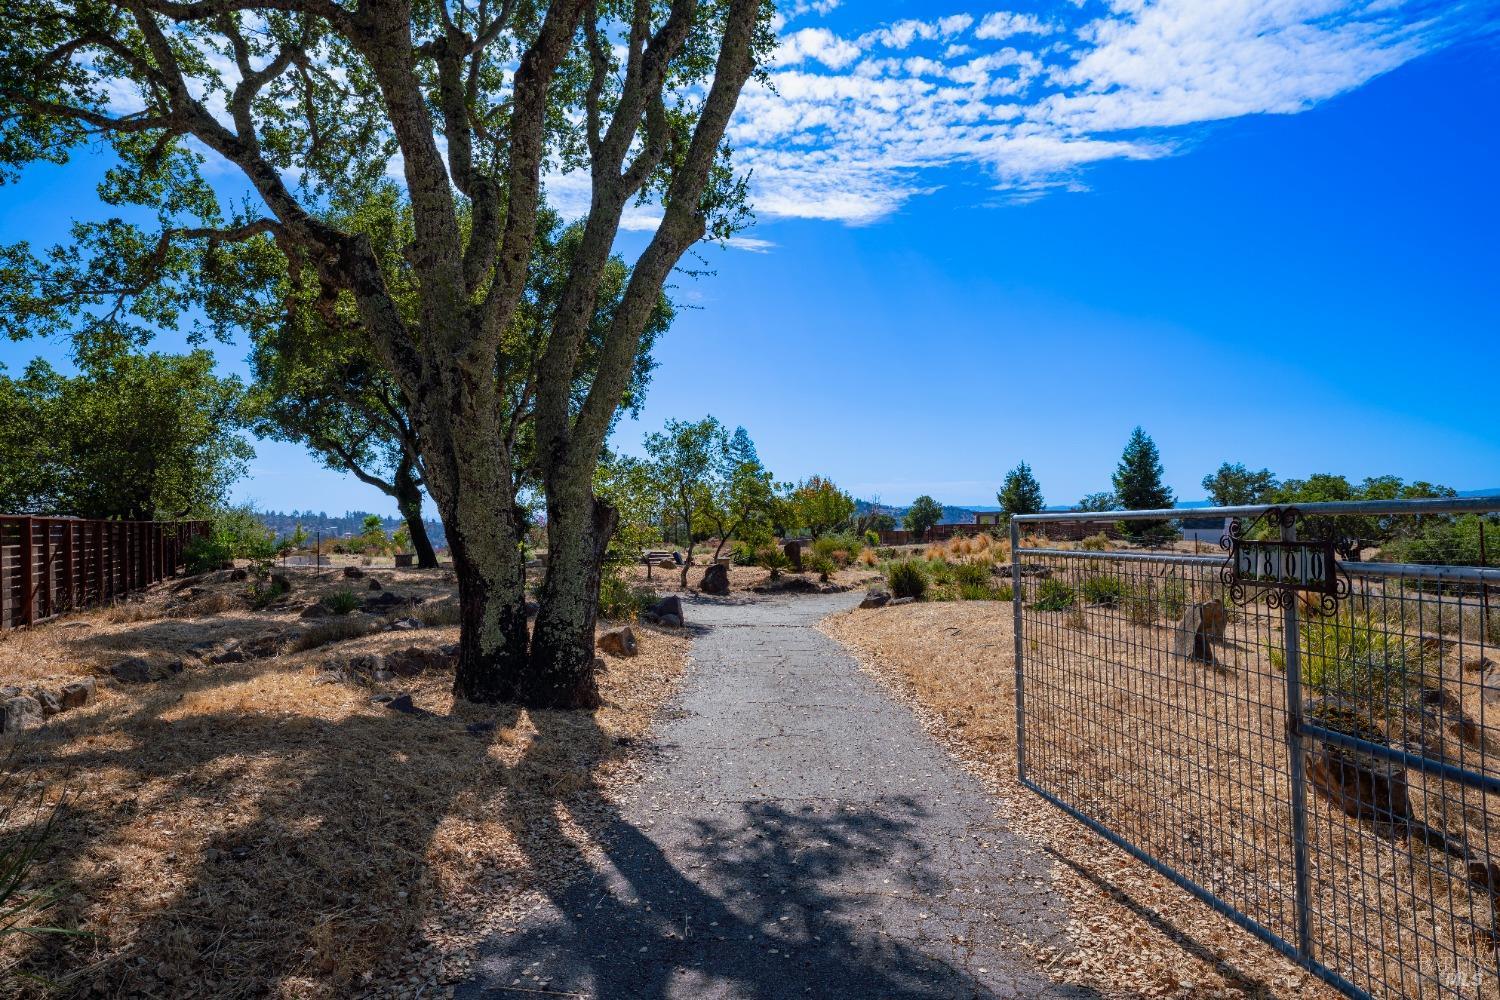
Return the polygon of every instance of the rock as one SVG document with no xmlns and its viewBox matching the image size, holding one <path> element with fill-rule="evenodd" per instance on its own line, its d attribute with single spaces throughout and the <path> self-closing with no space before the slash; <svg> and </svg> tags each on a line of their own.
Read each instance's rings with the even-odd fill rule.
<svg viewBox="0 0 1500 1000">
<path fill-rule="evenodd" d="M 1203 605 L 1195 604 L 1188 607 L 1177 625 L 1173 638 L 1173 654 L 1191 659 L 1210 666 L 1217 665 L 1212 646 L 1212 635 L 1204 620 Z M 1222 616 L 1223 608 L 1216 602 L 1207 602 L 1218 607 Z"/>
<path fill-rule="evenodd" d="M 378 683 L 387 683 L 394 679 L 396 675 L 391 671 L 383 668 L 372 671 L 371 676 L 372 681 Z"/>
<path fill-rule="evenodd" d="M 788 541 L 783 546 L 783 552 L 792 570 L 799 573 L 803 571 L 802 550 L 802 544 L 798 541 Z"/>
<path fill-rule="evenodd" d="M 909 596 L 904 597 L 894 598 L 889 602 L 889 606 L 900 606 L 915 603 L 916 598 Z"/>
<path fill-rule="evenodd" d="M 0 700 L 4 700 L 21 695 L 22 691 L 19 687 L 11 686 L 0 686 Z"/>
<path fill-rule="evenodd" d="M 43 720 L 42 709 L 38 702 L 29 696 L 19 695 L 8 698 L 0 705 L 0 733 L 10 734 L 18 733 L 41 724 Z"/>
<path fill-rule="evenodd" d="M 684 618 L 683 606 L 680 597 L 672 594 L 659 601 L 649 610 L 659 618 L 669 615 L 673 615 L 677 617 L 680 623 Z"/>
<path fill-rule="evenodd" d="M 372 591 L 382 591 L 385 589 L 383 583 L 378 579 L 374 577 L 370 577 L 366 588 Z"/>
<path fill-rule="evenodd" d="M 86 677 L 63 686 L 60 692 L 60 699 L 61 705 L 64 710 L 80 707 L 86 704 L 93 699 L 96 688 L 95 680 L 91 677 Z"/>
<path fill-rule="evenodd" d="M 1225 606 L 1220 601 L 1205 601 L 1197 605 L 1200 615 L 1200 620 L 1205 631 L 1214 641 L 1222 641 L 1225 637 L 1227 625 L 1227 614 Z"/>
<path fill-rule="evenodd" d="M 345 676 L 343 672 L 335 669 L 336 670 L 321 670 L 314 678 L 312 683 L 316 686 L 339 683 L 344 682 Z"/>
<path fill-rule="evenodd" d="M 1477 674 L 1477 683 L 1482 701 L 1486 704 L 1493 704 L 1500 701 L 1500 666 L 1487 657 L 1478 657 L 1463 664 L 1462 668 L 1465 673 L 1471 672 Z"/>
<path fill-rule="evenodd" d="M 730 584 L 727 564 L 716 563 L 706 568 L 700 582 L 700 589 L 703 593 L 716 596 L 727 596 L 730 591 Z"/>
<path fill-rule="evenodd" d="M 1314 789 L 1353 818 L 1404 827 L 1411 814 L 1411 805 L 1404 770 L 1392 761 L 1366 752 L 1308 737 L 1308 748 L 1305 753 L 1307 778 Z M 1307 718 L 1329 730 L 1382 745 L 1389 745 L 1386 737 L 1366 711 L 1349 699 L 1329 697 L 1311 701 L 1303 708 Z"/>
<path fill-rule="evenodd" d="M 658 616 L 658 623 L 663 626 L 667 627 L 676 628 L 682 627 L 683 623 L 683 619 L 678 615 L 668 613 Z"/>
<path fill-rule="evenodd" d="M 639 650 L 637 640 L 632 629 L 628 626 L 602 633 L 599 637 L 596 644 L 599 651 L 613 656 L 630 657 L 636 656 Z"/>
<path fill-rule="evenodd" d="M 389 591 L 383 591 L 379 594 L 366 599 L 361 607 L 364 611 L 374 614 L 387 614 L 397 608 L 407 606 L 409 602 L 405 599 Z"/>
<path fill-rule="evenodd" d="M 316 602 L 303 609 L 299 617 L 305 619 L 313 619 L 329 617 L 331 613 L 328 608 L 320 602 Z"/>
<path fill-rule="evenodd" d="M 597 656 L 592 660 L 592 672 L 595 674 L 601 674 L 607 672 L 608 668 L 607 662 L 603 657 Z"/>
<path fill-rule="evenodd" d="M 419 630 L 423 628 L 423 624 L 419 619 L 412 617 L 408 617 L 398 619 L 390 623 L 387 627 L 387 631 L 406 631 Z"/>
<path fill-rule="evenodd" d="M 250 658 L 256 659 L 276 656 L 280 653 L 283 641 L 290 638 L 279 633 L 269 633 L 257 637 L 241 644 L 240 648 L 246 652 Z"/>
<path fill-rule="evenodd" d="M 291 581 L 285 574 L 276 573 L 271 575 L 270 579 L 270 583 L 273 589 L 279 590 L 283 594 L 290 593 L 293 589 Z"/>
<path fill-rule="evenodd" d="M 869 590 L 859 606 L 862 609 L 871 609 L 883 607 L 891 601 L 891 596 L 887 591 L 876 589 Z"/>
<path fill-rule="evenodd" d="M 237 568 L 231 571 L 228 578 L 230 582 L 243 582 L 249 579 L 249 575 L 248 570 L 241 568 Z"/>
<path fill-rule="evenodd" d="M 116 663 L 109 668 L 111 675 L 118 681 L 125 683 L 146 683 L 159 679 L 160 674 L 149 660 L 139 657 L 131 657 Z"/>
<path fill-rule="evenodd" d="M 674 560 L 664 559 L 658 561 L 654 566 L 659 569 L 670 570 L 678 569 L 678 565 Z"/>
<path fill-rule="evenodd" d="M 439 652 L 444 656 L 455 660 L 459 655 L 461 647 L 459 643 L 449 643 L 438 647 Z"/>
<path fill-rule="evenodd" d="M 209 662 L 216 665 L 242 663 L 252 659 L 251 654 L 237 641 L 232 641 L 217 652 L 211 654 L 208 658 Z"/>
<path fill-rule="evenodd" d="M 345 579 L 358 579 L 362 578 L 366 575 L 363 570 L 356 566 L 350 566 L 343 567 L 342 574 Z"/>
<path fill-rule="evenodd" d="M 34 691 L 32 696 L 39 706 L 43 717 L 50 717 L 59 713 L 63 710 L 60 700 L 56 694 L 46 689 L 39 688 Z"/>
<path fill-rule="evenodd" d="M 397 675 L 403 677 L 414 677 L 429 669 L 440 670 L 449 669 L 452 665 L 451 659 L 434 649 L 413 646 L 403 650 L 386 654 L 385 661 L 387 668 Z"/>
</svg>

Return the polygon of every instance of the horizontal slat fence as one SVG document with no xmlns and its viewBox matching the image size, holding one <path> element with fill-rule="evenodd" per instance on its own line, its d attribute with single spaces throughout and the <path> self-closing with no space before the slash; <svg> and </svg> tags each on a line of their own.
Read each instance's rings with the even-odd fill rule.
<svg viewBox="0 0 1500 1000">
<path fill-rule="evenodd" d="M 123 521 L 31 516 L 0 516 L 0 630 L 32 624 L 69 611 L 97 604 L 151 585 L 175 573 L 183 564 L 185 546 L 191 538 L 208 534 L 207 521 Z"/>
</svg>

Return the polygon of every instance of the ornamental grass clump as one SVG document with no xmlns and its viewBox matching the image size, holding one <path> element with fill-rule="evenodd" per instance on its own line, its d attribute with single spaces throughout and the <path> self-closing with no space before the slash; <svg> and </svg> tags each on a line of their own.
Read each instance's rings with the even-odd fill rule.
<svg viewBox="0 0 1500 1000">
<path fill-rule="evenodd" d="M 921 564 L 916 560 L 905 560 L 888 565 L 886 572 L 887 581 L 894 596 L 898 598 L 911 598 L 919 601 L 925 596 L 928 586 L 928 577 Z"/>
</svg>

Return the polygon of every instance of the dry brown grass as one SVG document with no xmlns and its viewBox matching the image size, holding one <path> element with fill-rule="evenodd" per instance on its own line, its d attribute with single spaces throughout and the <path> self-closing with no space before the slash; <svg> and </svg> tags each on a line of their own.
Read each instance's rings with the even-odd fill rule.
<svg viewBox="0 0 1500 1000">
<path fill-rule="evenodd" d="M 94 937 L 6 941 L 0 948 L 0 969 L 15 961 L 25 970 L 65 980 L 64 991 L 82 995 L 185 997 L 426 995 L 463 972 L 475 944 L 577 871 L 611 814 L 611 797 L 629 784 L 634 765 L 627 748 L 641 739 L 684 668 L 687 639 L 639 626 L 641 656 L 611 661 L 600 683 L 607 704 L 597 713 L 520 712 L 453 701 L 450 672 L 433 672 L 387 685 L 327 681 L 324 669 L 357 654 L 455 642 L 456 628 L 374 634 L 243 664 L 190 667 L 175 678 L 149 685 L 101 684 L 96 703 L 62 714 L 24 743 L 26 777 L 71 794 L 72 803 L 39 876 L 66 878 L 77 887 L 64 915 Z M 344 581 L 295 579 L 294 605 L 256 615 L 241 611 L 211 619 L 109 623 L 100 615 L 84 615 L 0 636 L 0 677 L 30 682 L 96 671 L 115 658 L 143 651 L 166 656 L 207 638 L 315 628 L 295 620 L 296 609 Z M 439 573 L 383 571 L 403 593 L 449 592 Z M 406 716 L 371 702 L 377 692 L 408 693 L 423 714 Z M 177 600 L 155 591 L 146 603 Z"/>
</svg>

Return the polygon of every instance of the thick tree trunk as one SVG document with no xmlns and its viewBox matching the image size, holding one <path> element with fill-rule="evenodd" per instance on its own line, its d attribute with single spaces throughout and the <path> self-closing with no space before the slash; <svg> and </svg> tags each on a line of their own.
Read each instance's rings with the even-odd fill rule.
<svg viewBox="0 0 1500 1000">
<path fill-rule="evenodd" d="M 481 397 L 475 400 L 460 392 L 455 405 L 425 414 L 421 436 L 427 485 L 442 514 L 459 586 L 461 635 L 453 692 L 465 700 L 487 703 L 517 700 L 527 658 L 528 638 L 524 586 L 524 561 L 520 545 L 523 516 L 516 506 L 514 484 L 497 425 L 493 400 Z"/>
<path fill-rule="evenodd" d="M 595 498 L 587 481 L 581 488 L 549 490 L 548 502 L 548 566 L 532 641 L 532 649 L 521 692 L 521 701 L 530 708 L 591 709 L 601 704 L 593 669 L 596 624 L 602 565 L 618 517 L 614 508 Z"/>
<path fill-rule="evenodd" d="M 403 461 L 398 468 L 395 479 L 396 495 L 399 510 L 405 520 L 413 550 L 417 557 L 417 566 L 421 568 L 436 568 L 438 564 L 437 558 L 422 517 L 422 495 L 409 461 Z"/>
</svg>

